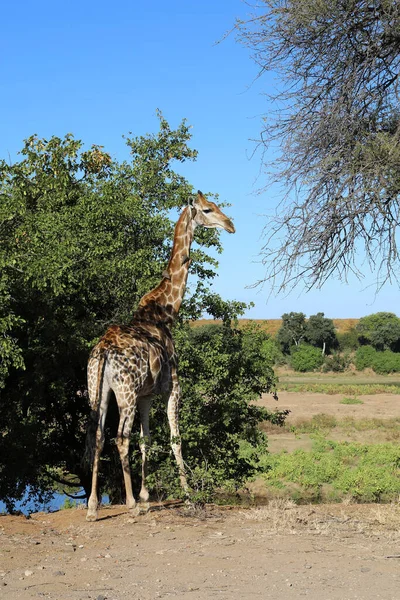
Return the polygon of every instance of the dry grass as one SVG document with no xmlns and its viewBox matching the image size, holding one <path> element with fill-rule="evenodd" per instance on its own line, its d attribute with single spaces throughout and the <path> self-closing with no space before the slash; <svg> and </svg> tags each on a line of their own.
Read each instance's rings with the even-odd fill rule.
<svg viewBox="0 0 400 600">
<path fill-rule="evenodd" d="M 282 319 L 238 319 L 239 328 L 249 324 L 256 324 L 272 336 L 276 335 L 282 324 Z M 344 333 L 354 327 L 357 323 L 359 319 L 332 319 L 337 333 Z M 191 323 L 193 327 L 197 327 L 210 324 L 221 324 L 222 320 L 206 319 L 201 319 Z"/>
<path fill-rule="evenodd" d="M 341 504 L 309 506 L 297 506 L 292 500 L 276 498 L 270 501 L 266 506 L 246 510 L 241 513 L 246 520 L 259 522 L 266 526 L 267 531 L 273 533 L 286 533 L 299 534 L 304 532 L 335 537 L 347 536 L 350 531 L 367 535 L 372 537 L 384 534 L 393 539 L 400 539 L 400 510 L 399 505 L 395 503 L 384 505 L 362 505 L 352 503 L 350 499 L 345 499 Z"/>
</svg>

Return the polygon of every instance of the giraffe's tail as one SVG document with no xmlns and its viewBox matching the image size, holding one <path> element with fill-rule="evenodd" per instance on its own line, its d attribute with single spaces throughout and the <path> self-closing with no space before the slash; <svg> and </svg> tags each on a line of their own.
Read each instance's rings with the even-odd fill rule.
<svg viewBox="0 0 400 600">
<path fill-rule="evenodd" d="M 99 351 L 97 381 L 96 386 L 95 397 L 90 399 L 91 410 L 88 421 L 87 428 L 84 454 L 82 458 L 82 465 L 85 471 L 90 471 L 92 467 L 96 445 L 96 436 L 98 425 L 100 401 L 101 400 L 105 366 L 106 364 L 107 350 Z"/>
</svg>

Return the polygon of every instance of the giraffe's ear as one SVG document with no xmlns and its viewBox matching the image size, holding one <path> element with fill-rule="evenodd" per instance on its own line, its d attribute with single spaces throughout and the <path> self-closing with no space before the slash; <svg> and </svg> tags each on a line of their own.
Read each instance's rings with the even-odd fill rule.
<svg viewBox="0 0 400 600">
<path fill-rule="evenodd" d="M 189 200 L 188 201 L 190 206 L 195 207 L 200 204 L 202 200 L 205 200 L 205 198 L 201 191 L 199 190 L 198 190 L 196 195 L 190 196 Z"/>
</svg>

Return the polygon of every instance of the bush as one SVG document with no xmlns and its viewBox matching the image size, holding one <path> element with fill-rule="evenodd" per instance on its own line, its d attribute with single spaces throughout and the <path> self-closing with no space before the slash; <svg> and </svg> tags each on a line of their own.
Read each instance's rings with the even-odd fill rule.
<svg viewBox="0 0 400 600">
<path fill-rule="evenodd" d="M 386 374 L 400 371 L 400 354 L 388 350 L 381 352 L 376 352 L 372 367 L 376 373 L 381 374 Z"/>
<path fill-rule="evenodd" d="M 358 337 L 358 332 L 354 327 L 343 333 L 338 333 L 337 338 L 340 351 L 349 350 L 356 350 L 360 345 Z"/>
<path fill-rule="evenodd" d="M 362 370 L 366 368 L 373 368 L 373 366 L 377 352 L 372 346 L 362 346 L 356 351 L 355 360 L 355 366 L 357 370 Z"/>
<path fill-rule="evenodd" d="M 355 364 L 357 370 L 362 370 L 369 367 L 373 369 L 378 374 L 386 374 L 394 372 L 400 372 L 400 354 L 389 351 L 391 350 L 379 351 L 375 350 L 372 346 L 362 346 L 356 351 Z"/>
<path fill-rule="evenodd" d="M 273 390 L 275 386 L 275 379 L 271 364 L 263 355 L 263 346 L 268 337 L 262 330 L 251 326 L 239 329 L 227 323 L 220 325 L 192 328 L 187 325 L 178 326 L 175 331 L 175 339 L 179 357 L 180 382 L 182 387 L 182 403 L 180 409 L 180 427 L 183 454 L 187 468 L 188 482 L 193 491 L 192 500 L 196 502 L 211 501 L 217 488 L 232 491 L 239 487 L 250 477 L 259 471 L 259 457 L 267 452 L 267 438 L 258 425 L 266 419 L 278 424 L 283 421 L 286 411 L 270 412 L 255 403 L 262 393 Z M 181 493 L 176 465 L 170 451 L 169 432 L 163 403 L 155 401 L 152 416 L 153 424 L 148 483 L 151 491 L 161 497 L 176 496 Z M 141 468 L 137 460 L 136 468 Z"/>
<path fill-rule="evenodd" d="M 342 355 L 336 353 L 330 356 L 326 356 L 323 367 L 323 372 L 343 372 L 349 366 L 350 362 L 348 352 Z"/>
<path fill-rule="evenodd" d="M 312 371 L 316 370 L 320 368 L 324 361 L 324 357 L 322 355 L 321 350 L 308 345 L 301 345 L 292 349 L 291 359 L 290 360 L 292 368 L 297 371 L 301 372 Z"/>
</svg>

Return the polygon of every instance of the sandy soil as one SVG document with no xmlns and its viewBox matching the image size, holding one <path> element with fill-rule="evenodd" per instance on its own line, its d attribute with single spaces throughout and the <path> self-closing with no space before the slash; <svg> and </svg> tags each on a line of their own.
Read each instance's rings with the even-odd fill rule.
<svg viewBox="0 0 400 600">
<path fill-rule="evenodd" d="M 400 505 L 352 505 L 296 506 L 288 502 L 277 500 L 262 508 L 240 509 L 209 508 L 192 514 L 182 506 L 153 506 L 148 514 L 132 519 L 122 506 L 102 509 L 97 523 L 87 523 L 83 509 L 70 509 L 51 514 L 37 513 L 30 517 L 0 516 L 0 600 L 47 598 L 53 600 L 150 600 L 162 598 L 241 600 L 256 598 L 279 600 L 306 598 L 313 600 L 398 600 L 400 596 Z M 266 395 L 261 402 L 270 409 L 290 408 L 290 423 L 319 413 L 360 418 L 390 418 L 399 416 L 400 395 L 362 396 L 363 405 L 341 405 L 339 396 L 282 392 L 278 402 Z M 290 444 L 281 435 L 279 444 Z"/>
<path fill-rule="evenodd" d="M 385 420 L 400 417 L 400 395 L 394 394 L 363 395 L 359 397 L 364 404 L 351 405 L 341 404 L 341 400 L 347 395 L 338 393 L 334 395 L 311 393 L 279 392 L 279 400 L 275 401 L 271 395 L 265 394 L 259 403 L 272 411 L 277 410 L 289 409 L 290 413 L 285 421 L 289 425 L 295 425 L 308 420 L 318 414 L 323 414 L 333 416 L 339 421 L 344 418 Z M 291 452 L 297 449 L 312 450 L 312 441 L 309 435 L 305 434 L 292 433 L 285 429 L 270 427 L 267 423 L 265 429 L 268 435 L 268 444 L 270 452 L 277 452 L 284 450 Z M 371 441 L 371 435 L 375 443 L 388 441 L 387 434 L 385 430 L 378 427 L 364 431 L 350 431 L 337 427 L 329 433 L 329 438 L 336 441 L 354 441 L 362 443 Z"/>
<path fill-rule="evenodd" d="M 337 394 L 333 395 L 314 393 L 301 393 L 281 391 L 279 394 L 279 398 L 276 402 L 270 394 L 264 394 L 259 404 L 271 410 L 281 410 L 288 409 L 291 411 L 286 423 L 295 423 L 299 420 L 309 419 L 314 415 L 322 413 L 332 415 L 338 418 L 351 417 L 358 419 L 370 418 L 385 419 L 400 417 L 400 394 L 386 394 L 364 395 L 358 397 L 364 404 L 351 405 L 341 404 L 341 400 L 350 394 Z"/>
<path fill-rule="evenodd" d="M 209 507 L 203 512 L 190 516 L 184 508 L 162 508 L 132 519 L 121 506 L 102 510 L 97 523 L 86 523 L 84 510 L 72 509 L 51 514 L 37 513 L 30 518 L 6 516 L 0 516 L 0 597 L 9 600 L 40 598 L 78 600 L 84 599 L 103 600 L 174 598 L 187 598 L 191 600 L 260 598 L 279 600 L 306 597 L 313 600 L 398 600 L 400 593 L 400 508 L 395 506 L 354 505 L 297 506 L 277 502 L 260 509 L 225 509 Z"/>
</svg>

